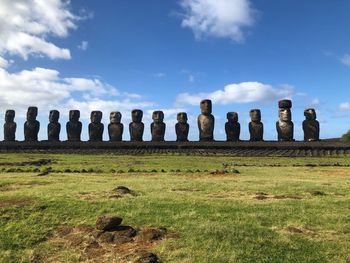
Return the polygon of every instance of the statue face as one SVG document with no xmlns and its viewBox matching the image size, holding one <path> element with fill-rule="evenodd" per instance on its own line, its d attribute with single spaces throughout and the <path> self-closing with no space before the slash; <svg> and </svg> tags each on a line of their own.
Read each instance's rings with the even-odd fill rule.
<svg viewBox="0 0 350 263">
<path fill-rule="evenodd" d="M 27 113 L 27 119 L 28 121 L 32 121 L 36 120 L 36 119 L 38 112 L 38 108 L 36 107 L 29 107 Z"/>
<path fill-rule="evenodd" d="M 110 123 L 115 123 L 117 124 L 121 122 L 121 118 L 122 116 L 120 112 L 111 112 L 110 115 Z"/>
<path fill-rule="evenodd" d="M 51 110 L 49 114 L 49 121 L 53 123 L 54 123 L 58 122 L 59 116 L 59 111 L 55 110 Z"/>
<path fill-rule="evenodd" d="M 238 114 L 235 112 L 228 112 L 227 114 L 227 118 L 229 122 L 238 122 Z"/>
<path fill-rule="evenodd" d="M 317 117 L 316 112 L 314 109 L 306 109 L 304 112 L 304 116 L 305 116 L 307 120 L 316 120 Z"/>
<path fill-rule="evenodd" d="M 255 110 L 251 110 L 250 113 L 251 121 L 254 122 L 260 122 L 261 120 L 261 111 L 258 109 L 253 109 Z"/>
<path fill-rule="evenodd" d="M 101 123 L 102 117 L 102 112 L 100 111 L 92 111 L 90 117 L 91 122 L 96 124 Z"/>
<path fill-rule="evenodd" d="M 164 113 L 161 111 L 154 111 L 152 115 L 152 118 L 155 123 L 159 123 L 163 122 L 164 118 Z"/>
<path fill-rule="evenodd" d="M 212 104 L 211 100 L 202 100 L 200 103 L 201 113 L 204 114 L 211 114 L 212 112 Z"/>
<path fill-rule="evenodd" d="M 291 121 L 291 113 L 290 109 L 279 109 L 279 119 L 282 121 Z"/>
<path fill-rule="evenodd" d="M 73 122 L 75 122 L 79 121 L 80 115 L 80 111 L 78 110 L 70 110 L 69 115 L 69 120 Z"/>
<path fill-rule="evenodd" d="M 15 117 L 15 111 L 13 110 L 7 110 L 5 114 L 5 122 L 13 122 Z"/>
<path fill-rule="evenodd" d="M 141 110 L 135 109 L 137 110 L 133 110 L 132 113 L 132 121 L 137 123 L 141 123 L 143 115 L 143 112 Z"/>
<path fill-rule="evenodd" d="M 179 113 L 177 115 L 177 121 L 180 123 L 187 123 L 188 118 L 187 117 L 187 113 L 183 112 Z"/>
</svg>

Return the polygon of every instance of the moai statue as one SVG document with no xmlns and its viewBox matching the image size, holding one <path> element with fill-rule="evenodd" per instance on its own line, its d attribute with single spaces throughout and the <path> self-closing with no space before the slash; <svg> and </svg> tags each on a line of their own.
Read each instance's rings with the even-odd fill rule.
<svg viewBox="0 0 350 263">
<path fill-rule="evenodd" d="M 241 126 L 240 128 L 240 124 L 238 121 L 238 114 L 235 112 L 228 112 L 227 114 L 227 118 L 228 122 L 226 122 L 225 127 L 226 134 L 227 138 L 227 141 L 239 141 Z"/>
<path fill-rule="evenodd" d="M 251 121 L 249 124 L 250 140 L 251 141 L 263 141 L 263 137 L 264 129 L 263 124 L 261 121 L 261 111 L 258 109 L 253 109 L 250 111 L 250 115 Z"/>
<path fill-rule="evenodd" d="M 164 119 L 164 115 L 163 111 L 154 111 L 152 115 L 153 122 L 152 122 L 150 127 L 151 129 L 152 141 L 164 141 L 165 129 L 166 131 L 166 125 L 163 121 Z"/>
<path fill-rule="evenodd" d="M 67 122 L 66 127 L 66 129 L 68 141 L 81 141 L 82 124 L 79 120 L 80 116 L 80 111 L 78 110 L 70 110 L 69 115 L 69 122 Z"/>
<path fill-rule="evenodd" d="M 4 127 L 4 141 L 15 141 L 15 135 L 17 127 L 17 125 L 14 121 L 15 115 L 15 111 L 13 110 L 7 110 L 5 116 L 5 123 L 3 127 Z"/>
<path fill-rule="evenodd" d="M 142 110 L 136 109 L 131 111 L 133 112 L 131 113 L 132 117 L 132 121 L 129 125 L 130 140 L 133 141 L 143 141 L 144 125 L 144 124 L 142 121 L 143 114 Z"/>
<path fill-rule="evenodd" d="M 214 139 L 213 132 L 214 134 L 214 126 L 215 122 L 214 117 L 211 113 L 212 113 L 212 104 L 211 100 L 202 100 L 200 103 L 201 113 L 198 117 L 199 138 L 200 141 L 213 141 Z"/>
<path fill-rule="evenodd" d="M 187 122 L 188 118 L 187 117 L 187 113 L 183 112 L 181 112 L 177 114 L 177 119 L 178 123 L 175 125 L 175 129 L 177 137 L 177 139 L 176 141 L 184 142 L 188 141 L 189 128 L 189 124 Z"/>
<path fill-rule="evenodd" d="M 319 137 L 320 131 L 320 127 L 319 122 L 315 119 L 317 118 L 316 114 L 315 109 L 306 109 L 304 112 L 304 116 L 307 118 L 303 121 L 304 141 L 316 141 L 320 140 Z"/>
<path fill-rule="evenodd" d="M 102 118 L 102 112 L 100 111 L 92 111 L 90 117 L 91 122 L 88 127 L 89 131 L 89 141 L 102 141 L 103 139 L 104 124 L 102 122 L 101 124 Z"/>
<path fill-rule="evenodd" d="M 119 112 L 111 112 L 110 115 L 110 124 L 108 125 L 108 129 L 109 137 L 110 141 L 122 141 L 123 130 L 124 128 L 123 124 L 121 122 L 122 114 Z"/>
<path fill-rule="evenodd" d="M 48 140 L 51 141 L 59 141 L 59 137 L 61 129 L 61 124 L 58 122 L 60 115 L 59 111 L 55 110 L 51 110 L 49 114 L 48 134 Z"/>
<path fill-rule="evenodd" d="M 278 135 L 278 141 L 294 141 L 294 125 L 292 121 L 291 110 L 292 106 L 292 102 L 289 100 L 282 100 L 278 102 L 279 110 L 279 119 L 276 123 L 276 127 Z"/>
<path fill-rule="evenodd" d="M 38 114 L 38 108 L 36 107 L 29 107 L 27 113 L 27 119 L 24 125 L 24 133 L 25 141 L 38 141 L 38 133 L 40 128 L 40 124 L 39 121 L 36 120 L 36 118 Z"/>
</svg>

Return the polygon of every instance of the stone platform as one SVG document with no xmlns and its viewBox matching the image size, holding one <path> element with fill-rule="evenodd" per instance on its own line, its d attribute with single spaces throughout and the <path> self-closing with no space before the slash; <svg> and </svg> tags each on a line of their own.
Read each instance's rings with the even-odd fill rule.
<svg viewBox="0 0 350 263">
<path fill-rule="evenodd" d="M 280 142 L 274 141 L 252 142 L 247 141 L 233 142 L 220 141 L 210 142 L 176 142 L 172 141 L 160 142 L 152 142 L 148 141 L 142 142 L 132 142 L 128 141 L 120 142 L 66 142 L 68 141 L 56 142 L 43 141 L 37 142 L 0 142 L 0 152 L 4 153 L 9 152 L 71 153 L 93 154 L 106 153 L 135 155 L 140 154 L 176 154 L 199 155 L 216 155 L 239 156 L 283 156 L 287 157 L 320 156 L 345 156 L 350 155 L 350 143 L 324 141 L 312 142 Z"/>
</svg>

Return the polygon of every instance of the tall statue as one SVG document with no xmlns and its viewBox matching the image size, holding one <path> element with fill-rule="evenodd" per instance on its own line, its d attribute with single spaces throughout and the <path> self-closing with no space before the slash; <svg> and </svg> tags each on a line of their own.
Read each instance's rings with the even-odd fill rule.
<svg viewBox="0 0 350 263">
<path fill-rule="evenodd" d="M 200 104 L 201 113 L 198 117 L 199 138 L 200 141 L 213 141 L 214 139 L 214 134 L 213 136 L 214 130 L 214 126 L 215 122 L 214 117 L 211 113 L 212 113 L 212 104 L 211 100 L 206 99 L 201 101 Z"/>
<path fill-rule="evenodd" d="M 163 111 L 154 111 L 152 115 L 153 122 L 152 122 L 150 127 L 151 129 L 152 141 L 164 141 L 165 132 L 166 128 L 166 124 L 163 122 L 164 118 L 164 114 Z"/>
<path fill-rule="evenodd" d="M 36 107 L 29 107 L 27 113 L 27 119 L 24 125 L 24 133 L 25 141 L 38 141 L 38 135 L 40 127 L 40 125 L 39 121 L 36 120 L 38 113 L 38 108 Z"/>
<path fill-rule="evenodd" d="M 263 123 L 261 121 L 261 111 L 258 109 L 253 109 L 250 111 L 250 115 L 251 121 L 249 124 L 250 140 L 251 141 L 263 141 L 263 137 L 264 129 Z"/>
<path fill-rule="evenodd" d="M 316 141 L 320 140 L 320 127 L 319 122 L 315 119 L 317 118 L 315 109 L 306 109 L 304 112 L 304 116 L 307 118 L 303 121 L 304 141 Z"/>
<path fill-rule="evenodd" d="M 183 142 L 189 141 L 188 140 L 189 129 L 189 125 L 187 122 L 188 118 L 187 117 L 187 113 L 183 112 L 181 112 L 177 114 L 177 119 L 178 123 L 176 123 L 175 128 L 177 139 L 176 141 Z"/>
<path fill-rule="evenodd" d="M 89 141 L 102 141 L 103 139 L 104 124 L 102 122 L 101 124 L 102 118 L 102 112 L 100 111 L 92 111 L 90 117 L 91 122 L 88 127 L 89 131 Z"/>
<path fill-rule="evenodd" d="M 227 138 L 227 141 L 239 141 L 241 126 L 240 128 L 240 124 L 238 121 L 238 114 L 235 112 L 228 112 L 227 115 L 227 120 L 228 120 L 225 125 L 225 130 Z"/>
<path fill-rule="evenodd" d="M 111 112 L 110 115 L 110 124 L 108 125 L 108 129 L 109 137 L 110 141 L 122 141 L 122 137 L 124 128 L 123 124 L 121 122 L 122 115 L 119 111 L 117 112 Z"/>
<path fill-rule="evenodd" d="M 48 140 L 51 141 L 59 141 L 59 137 L 61 129 L 61 124 L 58 122 L 60 115 L 59 111 L 55 110 L 51 110 L 49 114 L 48 134 Z"/>
<path fill-rule="evenodd" d="M 15 115 L 15 111 L 13 110 L 7 110 L 5 114 L 4 134 L 4 140 L 7 141 L 15 141 L 15 137 L 17 126 L 17 125 L 14 121 Z"/>
<path fill-rule="evenodd" d="M 134 110 L 133 110 L 131 114 L 132 116 L 132 121 L 129 125 L 130 140 L 133 141 L 143 141 L 144 125 L 144 124 L 142 121 L 143 114 L 142 110 L 136 109 Z"/>
<path fill-rule="evenodd" d="M 70 110 L 69 115 L 69 122 L 67 122 L 66 127 L 66 129 L 68 141 L 81 141 L 82 124 L 79 120 L 80 116 L 80 111 L 78 110 Z"/>
<path fill-rule="evenodd" d="M 279 104 L 279 119 L 276 123 L 276 127 L 278 135 L 278 141 L 294 141 L 294 125 L 292 121 L 291 110 L 292 104 L 291 100 L 280 100 L 278 106 Z"/>
</svg>

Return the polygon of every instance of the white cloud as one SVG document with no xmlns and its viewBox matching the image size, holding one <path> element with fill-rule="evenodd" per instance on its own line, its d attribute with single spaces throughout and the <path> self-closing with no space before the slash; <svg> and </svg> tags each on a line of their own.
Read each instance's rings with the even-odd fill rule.
<svg viewBox="0 0 350 263">
<path fill-rule="evenodd" d="M 49 41 L 47 37 L 51 36 L 63 38 L 68 36 L 69 29 L 76 29 L 76 21 L 80 18 L 72 14 L 68 9 L 69 1 L 55 0 L 0 0 L 0 54 L 18 55 L 27 60 L 29 55 L 33 55 L 46 56 L 52 59 L 70 59 L 71 57 L 69 49 L 59 47 Z"/>
<path fill-rule="evenodd" d="M 26 70 L 16 73 L 10 73 L 5 70 L 0 68 L 0 81 L 1 85 L 0 94 L 0 110 L 3 111 L 10 108 L 15 109 L 22 117 L 28 106 L 33 105 L 38 106 L 40 111 L 46 111 L 55 108 L 67 111 L 72 108 L 82 109 L 82 116 L 88 117 L 90 113 L 85 111 L 94 109 L 98 109 L 103 111 L 116 110 L 130 110 L 135 107 L 148 107 L 153 105 L 153 103 L 139 100 L 140 96 L 136 94 L 130 94 L 123 92 L 119 92 L 116 88 L 97 79 L 75 78 L 62 78 L 59 72 L 55 70 L 40 68 L 36 68 L 30 71 Z"/>
<path fill-rule="evenodd" d="M 314 98 L 313 100 L 312 98 L 311 104 L 315 106 L 320 104 L 320 100 L 318 98 Z"/>
<path fill-rule="evenodd" d="M 263 101 L 272 101 L 277 99 L 286 98 L 290 98 L 293 93 L 293 87 L 288 85 L 280 86 L 282 87 L 275 88 L 270 85 L 257 82 L 243 82 L 236 84 L 230 84 L 225 86 L 223 90 L 218 90 L 208 93 L 199 93 L 195 94 L 183 93 L 179 94 L 176 99 L 176 103 L 179 105 L 183 105 L 187 104 L 194 105 L 198 105 L 202 99 L 211 99 L 214 103 L 218 104 L 225 105 L 233 103 L 249 103 Z"/>
<path fill-rule="evenodd" d="M 245 27 L 252 26 L 254 23 L 254 16 L 256 12 L 251 5 L 250 0 L 181 0 L 180 4 L 184 11 L 182 23 L 182 26 L 192 29 L 197 39 L 208 36 L 212 37 L 229 38 L 237 42 L 242 42 L 244 39 L 244 34 L 242 30 Z"/>
<path fill-rule="evenodd" d="M 340 60 L 344 65 L 349 66 L 350 66 L 350 54 L 344 54 L 344 55 Z"/>
<path fill-rule="evenodd" d="M 156 73 L 153 75 L 157 78 L 162 78 L 166 77 L 166 74 L 161 72 L 157 73 Z"/>
<path fill-rule="evenodd" d="M 345 111 L 349 111 L 350 109 L 350 103 L 348 102 L 342 102 L 344 103 L 340 103 L 338 107 L 340 110 Z"/>
<path fill-rule="evenodd" d="M 9 63 L 8 61 L 0 56 L 0 68 L 4 68 L 8 67 Z"/>
<path fill-rule="evenodd" d="M 81 44 L 78 45 L 78 48 L 84 51 L 86 51 L 88 47 L 88 42 L 86 41 L 82 41 Z"/>
</svg>

